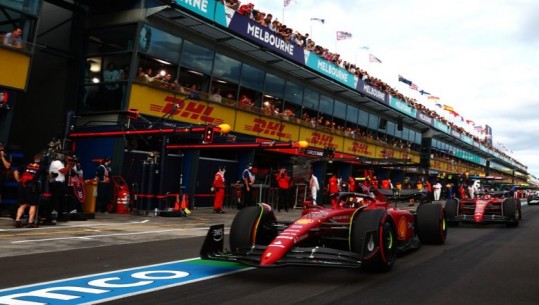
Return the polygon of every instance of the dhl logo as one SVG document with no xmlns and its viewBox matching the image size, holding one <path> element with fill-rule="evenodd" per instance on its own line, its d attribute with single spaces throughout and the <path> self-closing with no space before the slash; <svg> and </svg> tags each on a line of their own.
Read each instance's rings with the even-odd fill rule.
<svg viewBox="0 0 539 305">
<path fill-rule="evenodd" d="M 224 123 L 224 119 L 217 118 L 210 116 L 215 108 L 205 104 L 192 101 L 186 101 L 176 98 L 168 96 L 164 99 L 167 103 L 163 106 L 156 104 L 150 104 L 150 110 L 154 112 L 158 112 L 162 114 L 169 114 L 173 116 L 178 116 L 189 120 L 200 121 L 205 123 L 214 124 L 218 125 Z"/>
<path fill-rule="evenodd" d="M 446 164 L 446 171 L 452 171 L 452 167 L 454 167 L 450 164 Z"/>
<path fill-rule="evenodd" d="M 392 150 L 386 149 L 382 149 L 384 150 L 381 150 L 379 155 L 381 156 L 379 157 L 386 158 L 393 158 L 395 154 L 396 153 Z"/>
<path fill-rule="evenodd" d="M 401 158 L 406 159 L 410 158 L 409 154 L 405 153 L 401 153 Z"/>
<path fill-rule="evenodd" d="M 437 161 L 433 160 L 435 161 L 432 161 L 432 167 L 434 168 L 441 169 L 442 167 L 441 162 Z"/>
<path fill-rule="evenodd" d="M 268 121 L 260 118 L 254 118 L 253 121 L 254 125 L 245 125 L 244 130 L 254 132 L 261 134 L 272 136 L 276 136 L 282 138 L 290 139 L 292 138 L 291 134 L 283 132 L 286 126 L 286 125 L 280 123 Z"/>
<path fill-rule="evenodd" d="M 352 147 L 349 148 L 349 150 L 355 154 L 366 155 L 372 155 L 372 154 L 369 150 L 369 146 L 368 144 L 354 141 Z"/>
<path fill-rule="evenodd" d="M 313 132 L 312 134 L 312 138 L 307 138 L 306 141 L 314 145 L 322 146 L 326 147 L 335 148 L 337 147 L 337 145 L 333 143 L 333 136 L 332 136 L 321 134 L 317 132 Z"/>
</svg>

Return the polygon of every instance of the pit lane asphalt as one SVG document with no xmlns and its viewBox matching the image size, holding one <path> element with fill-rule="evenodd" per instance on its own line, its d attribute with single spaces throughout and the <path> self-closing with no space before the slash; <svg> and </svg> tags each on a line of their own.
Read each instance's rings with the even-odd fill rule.
<svg viewBox="0 0 539 305">
<path fill-rule="evenodd" d="M 190 215 L 186 217 L 143 216 L 128 214 L 108 214 L 96 213 L 95 218 L 82 221 L 57 222 L 54 226 L 43 225 L 38 228 L 15 228 L 12 219 L 7 217 L 0 218 L 0 258 L 5 257 L 75 249 L 90 248 L 102 246 L 126 244 L 205 236 L 210 225 L 224 223 L 228 230 L 237 211 L 231 208 L 225 210 L 226 214 L 214 214 L 212 208 L 201 208 L 192 211 Z M 301 213 L 301 209 L 294 209 L 286 212 L 277 213 L 280 220 L 292 220 L 298 218 Z"/>
</svg>

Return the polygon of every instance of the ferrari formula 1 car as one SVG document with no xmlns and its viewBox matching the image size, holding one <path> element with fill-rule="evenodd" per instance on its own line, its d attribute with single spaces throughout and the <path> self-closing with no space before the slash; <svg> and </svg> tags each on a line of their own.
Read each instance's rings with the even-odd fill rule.
<svg viewBox="0 0 539 305">
<path fill-rule="evenodd" d="M 505 198 L 506 192 L 500 191 L 486 192 L 480 193 L 473 199 L 461 199 L 463 200 L 453 199 L 447 200 L 445 204 L 445 212 L 448 224 L 453 225 L 457 225 L 461 222 L 478 223 L 504 223 L 508 226 L 518 226 L 521 216 L 521 203 L 519 199 L 513 198 Z"/>
<path fill-rule="evenodd" d="M 346 192 L 337 194 L 338 208 L 327 208 L 320 206 L 306 206 L 302 212 L 302 216 L 297 220 L 288 222 L 278 221 L 270 205 L 260 204 L 240 210 L 234 219 L 230 229 L 230 250 L 224 251 L 224 225 L 215 225 L 210 228 L 201 250 L 202 259 L 233 261 L 260 267 L 269 267 L 291 265 L 329 266 L 336 267 L 361 267 L 366 270 L 381 271 L 389 270 L 395 261 L 398 253 L 419 248 L 422 243 L 433 244 L 443 244 L 447 234 L 444 211 L 441 205 L 429 203 L 419 205 L 416 212 L 391 207 L 383 194 L 379 192 L 368 194 Z"/>
<path fill-rule="evenodd" d="M 539 204 L 539 192 L 534 192 L 534 193 L 529 195 L 527 198 L 527 204 L 530 205 L 535 205 Z"/>
</svg>

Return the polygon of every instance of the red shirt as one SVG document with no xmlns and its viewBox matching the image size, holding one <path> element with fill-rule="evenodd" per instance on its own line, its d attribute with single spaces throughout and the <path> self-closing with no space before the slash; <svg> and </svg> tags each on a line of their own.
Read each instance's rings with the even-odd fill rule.
<svg viewBox="0 0 539 305">
<path fill-rule="evenodd" d="M 277 183 L 278 181 L 279 188 L 284 189 L 288 189 L 290 186 L 290 181 L 291 177 L 287 175 L 284 175 L 282 178 L 280 174 L 279 173 L 276 177 Z"/>
<path fill-rule="evenodd" d="M 211 185 L 215 188 L 225 188 L 225 180 L 223 175 L 221 172 L 217 172 L 214 177 L 213 184 Z"/>
<path fill-rule="evenodd" d="M 335 193 L 337 193 L 339 189 L 338 184 L 338 179 L 334 176 L 329 179 L 329 185 L 328 187 L 330 194 Z"/>
</svg>

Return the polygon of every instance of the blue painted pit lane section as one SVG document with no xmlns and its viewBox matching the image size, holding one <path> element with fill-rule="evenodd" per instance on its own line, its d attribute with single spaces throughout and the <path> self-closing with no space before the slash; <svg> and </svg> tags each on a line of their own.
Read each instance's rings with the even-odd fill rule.
<svg viewBox="0 0 539 305">
<path fill-rule="evenodd" d="M 243 265 L 228 262 L 206 261 L 197 258 L 115 271 L 30 285 L 0 290 L 0 305 L 31 305 L 54 304 L 70 305 L 79 304 L 96 304 L 112 300 L 196 282 L 252 269 Z"/>
</svg>

